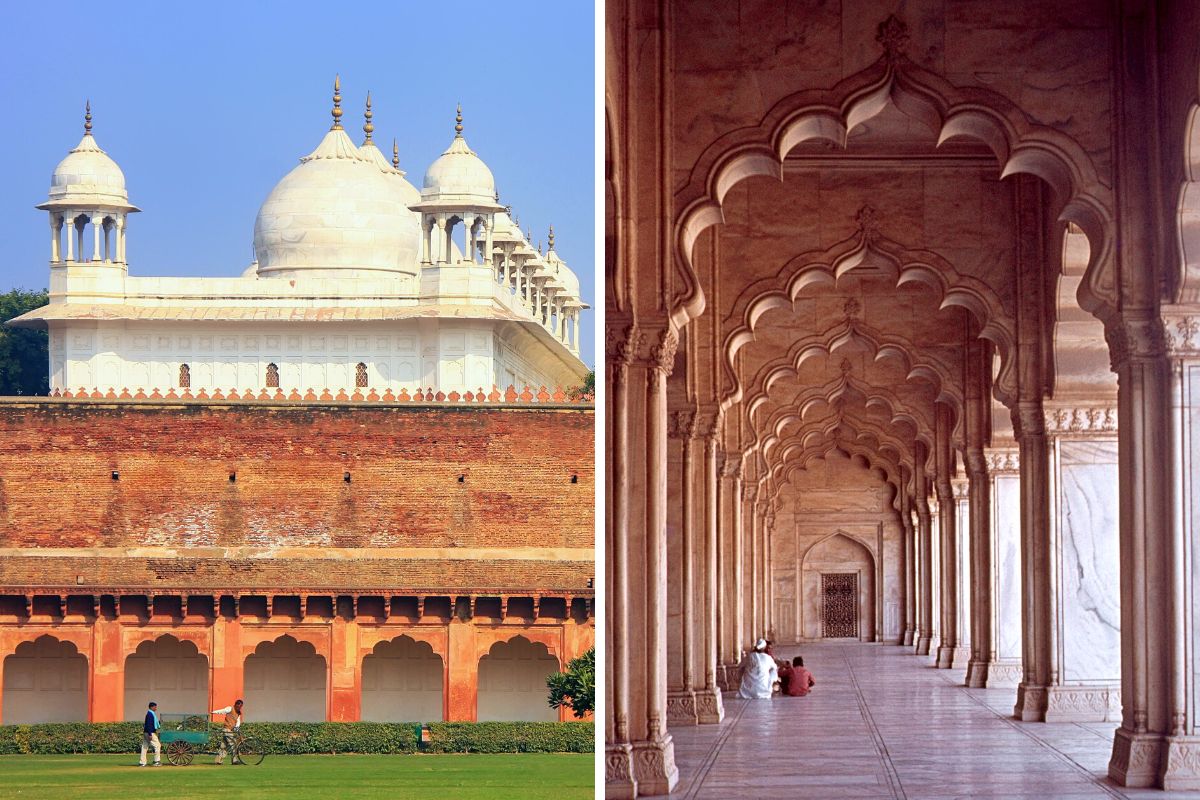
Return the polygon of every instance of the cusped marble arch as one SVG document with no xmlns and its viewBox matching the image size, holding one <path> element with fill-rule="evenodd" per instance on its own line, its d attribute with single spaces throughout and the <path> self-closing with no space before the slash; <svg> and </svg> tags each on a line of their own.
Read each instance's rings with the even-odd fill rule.
<svg viewBox="0 0 1200 800">
<path fill-rule="evenodd" d="M 1002 177 L 1025 173 L 1038 177 L 1052 188 L 1060 204 L 1059 219 L 1074 222 L 1087 236 L 1093 248 L 1085 279 L 1079 290 L 1080 306 L 1104 320 L 1112 319 L 1117 309 L 1113 254 L 1113 200 L 1111 187 L 1102 180 L 1091 158 L 1075 140 L 1053 129 L 1035 124 L 1015 103 L 997 92 L 977 87 L 959 87 L 901 56 L 891 61 L 884 57 L 829 90 L 806 90 L 784 97 L 766 113 L 758 125 L 731 130 L 706 147 L 693 166 L 687 184 L 676 194 L 675 255 L 688 286 L 675 310 L 681 324 L 703 312 L 704 296 L 692 264 L 693 249 L 701 232 L 724 220 L 722 205 L 728 192 L 741 181 L 760 175 L 783 180 L 783 161 L 793 148 L 805 141 L 822 141 L 844 150 L 850 129 L 880 113 L 887 104 L 893 104 L 937 130 L 936 147 L 956 138 L 982 142 L 996 157 Z"/>
<path fill-rule="evenodd" d="M 926 358 L 921 347 L 901 337 L 885 335 L 859 321 L 842 323 L 824 332 L 799 340 L 792 345 L 787 354 L 764 364 L 744 389 L 740 384 L 737 390 L 726 395 L 722 400 L 722 411 L 727 411 L 734 405 L 744 400 L 748 415 L 752 416 L 775 384 L 782 380 L 797 378 L 801 367 L 812 358 L 831 357 L 841 348 L 853 343 L 865 349 L 877 364 L 894 360 L 906 374 L 906 381 L 913 382 L 919 380 L 930 384 L 935 392 L 935 401 L 948 404 L 954 411 L 956 418 L 961 417 L 964 402 L 961 388 L 954 380 L 950 366 L 935 358 Z"/>
<path fill-rule="evenodd" d="M 980 325 L 979 336 L 992 342 L 1000 355 L 1001 365 L 995 388 L 998 398 L 1008 406 L 1016 400 L 1014 362 L 1016 323 L 994 290 L 980 279 L 960 273 L 951 263 L 931 251 L 911 250 L 882 236 L 870 238 L 855 234 L 823 251 L 810 251 L 789 259 L 775 276 L 756 281 L 744 289 L 735 300 L 723 327 L 728 329 L 723 341 L 723 367 L 733 386 L 737 386 L 735 359 L 740 349 L 754 341 L 756 324 L 771 310 L 794 311 L 796 301 L 805 290 L 818 285 L 834 288 L 838 278 L 853 268 L 845 266 L 847 258 L 860 263 L 867 250 L 895 264 L 897 289 L 912 282 L 929 288 L 940 310 L 952 307 L 964 308 Z"/>
</svg>

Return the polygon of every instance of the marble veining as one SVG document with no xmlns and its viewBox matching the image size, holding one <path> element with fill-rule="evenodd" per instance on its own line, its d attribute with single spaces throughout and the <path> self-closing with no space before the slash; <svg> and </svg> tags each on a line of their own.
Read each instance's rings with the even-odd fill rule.
<svg viewBox="0 0 1200 800">
<path fill-rule="evenodd" d="M 1021 629 L 1020 520 L 1020 486 L 1018 476 L 996 475 L 994 488 L 996 516 L 993 529 L 996 551 L 996 594 L 997 654 L 1000 659 L 1019 659 L 1022 654 Z"/>
<path fill-rule="evenodd" d="M 1063 681 L 1120 681 L 1119 541 L 1117 441 L 1069 440 L 1060 443 L 1059 517 L 1061 541 L 1061 576 Z"/>
</svg>

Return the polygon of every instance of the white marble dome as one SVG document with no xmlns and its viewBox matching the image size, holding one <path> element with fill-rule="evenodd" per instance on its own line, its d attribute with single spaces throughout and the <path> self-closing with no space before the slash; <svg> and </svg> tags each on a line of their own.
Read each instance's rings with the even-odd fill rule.
<svg viewBox="0 0 1200 800">
<path fill-rule="evenodd" d="M 66 205 L 77 204 L 84 207 L 103 206 L 129 207 L 124 174 L 115 161 L 100 148 L 89 130 L 83 137 L 80 142 L 56 167 L 52 173 L 49 202 L 55 205 Z"/>
<path fill-rule="evenodd" d="M 494 176 L 484 162 L 470 149 L 462 135 L 460 117 L 456 135 L 449 148 L 430 165 L 424 177 L 422 196 L 425 200 L 448 199 L 465 199 L 493 203 L 496 195 Z"/>
<path fill-rule="evenodd" d="M 260 277 L 381 277 L 381 273 L 417 274 L 421 219 L 407 207 L 416 190 L 399 175 L 385 175 L 375 160 L 362 153 L 339 126 L 327 133 L 320 145 L 278 183 L 261 206 L 255 225 L 254 246 Z"/>
</svg>

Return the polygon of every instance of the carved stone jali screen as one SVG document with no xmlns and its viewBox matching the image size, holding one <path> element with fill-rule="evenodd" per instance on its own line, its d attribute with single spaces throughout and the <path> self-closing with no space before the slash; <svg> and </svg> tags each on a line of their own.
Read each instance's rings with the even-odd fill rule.
<svg viewBox="0 0 1200 800">
<path fill-rule="evenodd" d="M 858 593 L 858 575 L 854 573 L 822 573 L 823 619 L 823 637 L 828 638 L 857 638 L 859 634 L 857 601 Z"/>
</svg>

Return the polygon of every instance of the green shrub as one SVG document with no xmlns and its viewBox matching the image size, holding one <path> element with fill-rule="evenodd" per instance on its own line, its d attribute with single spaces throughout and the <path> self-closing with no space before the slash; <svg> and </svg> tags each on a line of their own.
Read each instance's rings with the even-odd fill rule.
<svg viewBox="0 0 1200 800">
<path fill-rule="evenodd" d="M 268 754 L 348 753 L 381 754 L 412 753 L 418 751 L 419 723 L 286 723 L 248 722 L 242 728 L 244 734 L 257 740 Z M 455 723 L 429 723 L 430 739 L 425 751 L 436 753 L 592 752 L 594 748 L 594 724 L 580 722 L 552 723 L 490 722 L 478 723 L 459 722 Z M 137 753 L 141 745 L 141 722 L 115 723 L 56 723 L 0 726 L 0 755 L 32 754 Z"/>
<path fill-rule="evenodd" d="M 594 752 L 594 724 L 575 722 L 478 722 L 429 723 L 430 735 L 427 752 L 457 753 L 566 752 Z"/>
</svg>

